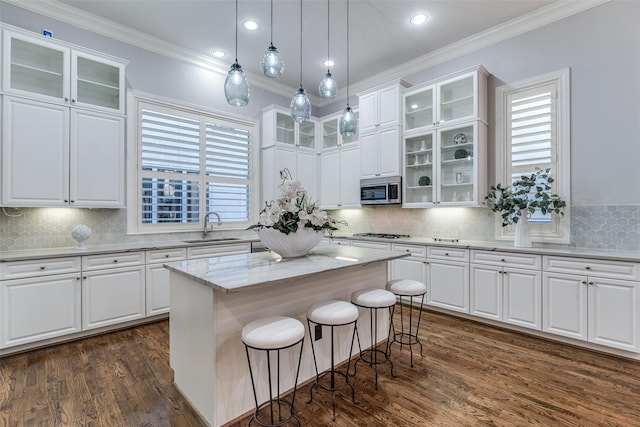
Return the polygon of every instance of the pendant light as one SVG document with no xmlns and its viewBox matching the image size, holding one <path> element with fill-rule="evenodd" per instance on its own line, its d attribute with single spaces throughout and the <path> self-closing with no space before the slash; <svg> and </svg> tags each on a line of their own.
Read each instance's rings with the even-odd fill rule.
<svg viewBox="0 0 640 427">
<path fill-rule="evenodd" d="M 290 111 L 292 119 L 296 122 L 301 123 L 309 120 L 311 113 L 311 104 L 302 85 L 302 67 L 303 63 L 302 58 L 302 33 L 303 29 L 302 14 L 302 0 L 300 0 L 300 87 L 295 93 L 290 105 Z"/>
<path fill-rule="evenodd" d="M 344 109 L 340 118 L 339 125 L 340 134 L 344 137 L 352 136 L 357 133 L 357 117 L 349 105 L 349 0 L 347 0 L 347 74 L 347 82 L 346 93 L 347 105 L 345 109 Z"/>
<path fill-rule="evenodd" d="M 239 106 L 245 106 L 248 104 L 250 95 L 249 92 L 249 85 L 244 72 L 238 62 L 237 56 L 238 44 L 238 0 L 235 1 L 235 15 L 236 19 L 235 26 L 235 50 L 236 56 L 235 63 L 231 65 L 231 67 L 226 78 L 224 87 L 226 100 L 230 105 Z"/>
<path fill-rule="evenodd" d="M 260 64 L 264 75 L 271 78 L 276 78 L 282 75 L 284 68 L 284 62 L 280 54 L 277 49 L 273 44 L 273 0 L 271 0 L 271 26 L 270 45 L 267 49 Z"/>
<path fill-rule="evenodd" d="M 320 96 L 325 99 L 332 99 L 336 97 L 337 93 L 337 84 L 331 73 L 328 65 L 327 72 L 324 77 L 321 81 L 318 88 Z M 330 44 L 330 29 L 329 20 L 330 16 L 329 9 L 329 0 L 327 0 L 327 64 L 330 59 L 330 52 L 329 48 Z"/>
</svg>

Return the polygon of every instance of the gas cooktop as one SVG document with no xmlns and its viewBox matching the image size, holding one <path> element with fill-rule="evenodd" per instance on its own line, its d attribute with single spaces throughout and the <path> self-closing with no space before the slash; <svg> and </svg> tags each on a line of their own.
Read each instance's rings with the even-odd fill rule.
<svg viewBox="0 0 640 427">
<path fill-rule="evenodd" d="M 379 233 L 357 233 L 352 235 L 355 237 L 373 238 L 390 239 L 409 238 L 410 236 L 411 235 L 401 234 Z"/>
</svg>

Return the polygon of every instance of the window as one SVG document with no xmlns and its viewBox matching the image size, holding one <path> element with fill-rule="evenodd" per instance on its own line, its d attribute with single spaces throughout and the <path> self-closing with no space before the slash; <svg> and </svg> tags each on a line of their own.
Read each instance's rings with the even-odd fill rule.
<svg viewBox="0 0 640 427">
<path fill-rule="evenodd" d="M 555 181 L 552 185 L 552 191 L 562 196 L 570 207 L 570 156 L 569 119 L 570 115 L 569 86 L 569 69 L 563 70 L 523 81 L 501 86 L 496 89 L 496 117 L 497 159 L 496 178 L 497 182 L 510 183 L 522 176 L 532 174 L 537 168 L 544 169 L 550 168 Z M 562 243 L 569 243 L 569 209 L 565 209 L 565 216 L 560 219 L 556 216 L 535 212 L 530 219 L 533 240 L 540 241 Z M 510 238 L 514 235 L 511 227 L 497 227 L 497 238 Z"/>
<path fill-rule="evenodd" d="M 253 185 L 252 174 L 254 170 L 254 139 L 256 123 L 233 119 L 210 113 L 157 101 L 135 97 L 133 101 L 136 113 L 136 161 L 134 166 L 130 166 L 130 182 L 135 182 L 136 196 L 129 198 L 129 206 L 137 206 L 129 214 L 129 232 L 137 233 L 201 230 L 205 213 L 212 211 L 219 214 L 224 228 L 246 228 L 252 221 L 252 214 L 258 209 L 255 204 L 257 187 Z"/>
</svg>

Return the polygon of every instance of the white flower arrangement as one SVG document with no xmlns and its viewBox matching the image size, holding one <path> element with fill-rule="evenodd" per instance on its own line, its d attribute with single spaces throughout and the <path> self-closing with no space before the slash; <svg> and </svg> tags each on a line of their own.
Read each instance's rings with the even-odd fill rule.
<svg viewBox="0 0 640 427">
<path fill-rule="evenodd" d="M 265 207 L 260 211 L 259 222 L 247 229 L 274 228 L 285 234 L 293 233 L 302 228 L 310 228 L 316 231 L 325 229 L 337 231 L 336 224 L 347 225 L 345 221 L 339 221 L 330 217 L 325 211 L 320 209 L 317 202 L 311 202 L 306 190 L 299 181 L 293 180 L 287 168 L 279 173 L 283 181 L 280 187 L 280 198 L 267 202 Z"/>
</svg>

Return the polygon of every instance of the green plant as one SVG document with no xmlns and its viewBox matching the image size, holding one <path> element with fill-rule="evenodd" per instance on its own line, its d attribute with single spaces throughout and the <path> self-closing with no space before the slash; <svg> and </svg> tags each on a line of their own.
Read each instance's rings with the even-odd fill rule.
<svg viewBox="0 0 640 427">
<path fill-rule="evenodd" d="M 510 186 L 492 185 L 489 192 L 484 199 L 484 203 L 494 212 L 501 213 L 503 227 L 518 222 L 524 209 L 532 215 L 538 208 L 543 214 L 554 213 L 564 216 L 564 208 L 566 208 L 566 201 L 556 194 L 550 192 L 554 180 L 550 173 L 550 168 L 544 169 L 536 168 L 535 172 L 529 176 L 523 175 Z"/>
<path fill-rule="evenodd" d="M 421 176 L 419 179 L 418 184 L 421 186 L 425 186 L 430 185 L 431 181 L 429 177 L 427 176 Z"/>
</svg>

